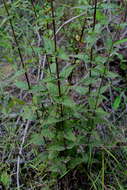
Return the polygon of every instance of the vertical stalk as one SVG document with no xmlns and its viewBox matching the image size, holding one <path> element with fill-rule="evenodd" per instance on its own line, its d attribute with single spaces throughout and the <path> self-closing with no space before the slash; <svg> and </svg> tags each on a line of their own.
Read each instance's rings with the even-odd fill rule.
<svg viewBox="0 0 127 190">
<path fill-rule="evenodd" d="M 98 0 L 94 0 L 94 7 L 93 20 L 93 24 L 92 31 L 94 32 L 96 24 L 96 18 L 97 4 Z M 92 66 L 93 58 L 93 54 L 94 46 L 92 46 L 90 52 L 90 63 L 89 67 L 90 69 L 89 76 L 91 79 L 92 76 L 92 72 L 91 71 L 93 64 Z M 88 134 L 87 135 L 88 141 L 88 145 L 90 140 L 92 130 L 92 126 Z M 94 125 L 94 121 L 93 118 L 90 118 L 90 122 L 89 120 L 90 124 L 91 127 L 93 123 Z M 91 92 L 91 83 L 89 86 L 89 96 Z M 95 110 L 92 115 L 93 117 L 95 114 Z"/>
<path fill-rule="evenodd" d="M 97 5 L 97 0 L 95 0 L 94 9 L 93 22 L 93 31 L 94 31 L 96 23 L 96 17 Z"/>
<path fill-rule="evenodd" d="M 57 46 L 56 31 L 56 25 L 55 20 L 54 7 L 53 0 L 51 0 L 51 9 L 52 19 L 53 31 L 54 41 L 55 55 L 56 71 L 57 80 L 58 92 L 59 97 L 62 97 L 61 88 L 60 78 L 59 71 L 59 66 L 57 58 Z M 64 121 L 59 122 L 58 124 L 60 128 L 60 130 L 64 130 Z M 63 107 L 61 103 L 60 106 L 60 114 L 62 119 L 64 115 L 63 114 Z M 65 149 L 66 150 L 67 148 L 66 141 L 64 137 L 63 136 L 63 141 Z M 60 156 L 62 156 L 66 153 L 64 151 L 62 152 L 60 152 Z M 68 170 L 67 164 L 65 163 L 66 170 Z"/>
<path fill-rule="evenodd" d="M 53 0 L 51 0 L 51 10 L 52 18 L 53 32 L 54 46 L 55 50 L 54 48 L 55 53 L 55 57 L 56 69 L 56 75 L 57 79 L 58 93 L 59 97 L 62 97 L 61 88 L 60 77 L 59 70 L 59 66 L 57 56 L 57 46 L 56 31 L 56 25 L 55 20 L 54 7 Z M 64 121 L 62 121 L 58 123 L 58 124 L 60 130 L 64 130 Z M 61 103 L 60 106 L 60 115 L 62 119 L 64 115 L 63 114 L 63 107 Z M 63 143 L 66 151 L 67 148 L 66 141 L 64 137 L 63 138 Z M 66 154 L 63 150 L 61 153 L 60 151 L 60 156 L 66 155 Z M 67 164 L 65 163 L 66 170 L 68 170 Z"/>
<path fill-rule="evenodd" d="M 18 49 L 18 51 L 21 62 L 23 69 L 25 70 L 25 64 L 23 60 L 23 58 L 19 45 L 15 32 L 11 18 L 9 20 L 13 35 L 14 39 L 15 42 Z M 29 91 L 31 88 L 31 86 L 29 78 L 27 72 L 25 71 L 25 77 L 28 85 Z M 7 13 L 8 17 L 10 17 L 9 11 L 5 0 L 3 0 L 4 6 Z"/>
<path fill-rule="evenodd" d="M 58 90 L 59 97 L 62 97 L 61 88 L 60 79 L 59 70 L 59 66 L 57 57 L 56 53 L 57 55 L 57 46 L 56 31 L 56 27 L 55 18 L 54 9 L 53 0 L 51 0 L 51 9 L 52 19 L 53 31 L 54 39 L 53 37 L 54 41 L 54 46 L 55 50 L 54 48 L 55 53 L 55 57 L 56 69 L 57 82 Z M 60 105 L 61 117 L 63 117 L 63 108 L 61 104 Z"/>
<path fill-rule="evenodd" d="M 11 28 L 13 35 L 13 37 L 17 47 L 20 59 L 22 66 L 22 67 L 25 71 L 25 75 L 24 73 L 28 87 L 29 90 L 31 90 L 31 85 L 29 77 L 27 71 L 25 70 L 26 68 L 25 69 L 25 64 L 23 60 L 23 58 L 19 45 L 16 35 L 13 24 L 11 18 L 9 20 Z M 10 17 L 9 11 L 5 0 L 3 0 L 4 6 L 7 13 L 8 17 Z M 38 120 L 39 118 L 38 111 L 36 109 L 36 113 Z M 30 93 L 31 97 L 33 97 L 33 95 L 34 94 Z M 42 105 L 44 109 L 45 109 L 44 106 L 45 105 Z"/>
<path fill-rule="evenodd" d="M 96 16 L 97 6 L 97 2 L 99 1 L 95 0 L 94 1 L 94 8 L 93 21 L 93 26 L 92 31 L 94 32 L 96 24 Z M 93 59 L 93 54 L 94 46 L 92 46 L 90 52 L 90 71 L 89 76 L 91 79 L 92 75 L 92 71 L 91 73 Z M 91 91 L 91 83 L 89 86 L 89 95 Z"/>
</svg>

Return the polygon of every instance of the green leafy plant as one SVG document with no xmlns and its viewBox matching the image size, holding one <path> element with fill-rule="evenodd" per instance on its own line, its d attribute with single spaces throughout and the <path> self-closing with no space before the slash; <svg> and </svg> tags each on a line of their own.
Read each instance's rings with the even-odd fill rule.
<svg viewBox="0 0 127 190">
<path fill-rule="evenodd" d="M 120 161 L 120 156 L 122 150 L 125 154 L 124 160 L 126 161 L 126 149 L 120 147 L 119 154 L 114 150 L 118 147 L 119 139 L 119 134 L 123 134 L 122 139 L 125 140 L 123 131 L 125 131 L 126 115 L 126 88 L 122 87 L 126 84 L 126 76 L 125 74 L 126 64 L 124 56 L 120 52 L 121 48 L 127 41 L 126 35 L 121 37 L 122 32 L 126 27 L 126 18 L 121 19 L 121 11 L 126 12 L 125 8 L 126 2 L 122 0 L 122 3 L 101 1 L 96 0 L 92 1 L 88 0 L 69 1 L 45 0 L 42 2 L 38 0 L 25 1 L 17 0 L 9 2 L 3 0 L 0 4 L 0 48 L 1 52 L 0 59 L 0 118 L 1 122 L 0 133 L 1 140 L 0 151 L 1 162 L 4 166 L 0 166 L 0 182 L 3 187 L 7 189 L 60 189 L 93 189 L 122 189 L 125 187 L 126 171 L 124 171 L 125 164 Z M 111 182 L 109 175 L 113 178 Z"/>
</svg>

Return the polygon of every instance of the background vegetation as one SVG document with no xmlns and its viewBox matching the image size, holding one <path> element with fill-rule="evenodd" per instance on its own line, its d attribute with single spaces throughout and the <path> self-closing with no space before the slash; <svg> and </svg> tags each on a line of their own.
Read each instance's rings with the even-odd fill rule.
<svg viewBox="0 0 127 190">
<path fill-rule="evenodd" d="M 127 116 L 127 51 L 126 47 L 127 43 L 127 25 L 126 21 L 127 9 L 127 0 L 118 1 L 104 0 L 45 0 L 41 1 L 37 0 L 1 0 L 0 3 L 0 110 L 0 190 L 82 190 L 86 189 L 91 190 L 122 190 L 127 189 L 127 157 L 126 138 Z"/>
</svg>

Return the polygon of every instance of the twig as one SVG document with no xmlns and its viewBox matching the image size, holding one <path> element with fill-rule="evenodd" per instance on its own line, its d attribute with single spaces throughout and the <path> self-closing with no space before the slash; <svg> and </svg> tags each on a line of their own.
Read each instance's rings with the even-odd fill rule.
<svg viewBox="0 0 127 190">
<path fill-rule="evenodd" d="M 46 53 L 43 58 L 42 68 L 44 69 L 45 68 L 46 58 Z M 41 72 L 40 80 L 41 79 L 42 80 L 44 76 L 44 72 Z"/>
<path fill-rule="evenodd" d="M 25 128 L 23 134 L 22 142 L 19 149 L 19 154 L 17 160 L 17 166 L 16 177 L 17 185 L 17 189 L 20 190 L 20 181 L 19 183 L 20 179 L 19 173 L 20 171 L 20 165 L 21 161 L 20 161 L 22 154 L 23 146 L 25 142 L 25 140 L 27 133 L 30 122 L 29 120 L 28 120 L 25 126 Z"/>
<path fill-rule="evenodd" d="M 40 52 L 38 56 L 39 56 L 39 63 L 38 68 L 37 81 L 39 81 L 40 77 L 40 72 L 43 76 L 44 73 L 43 68 L 44 70 L 44 66 L 42 69 L 42 56 L 40 54 Z M 43 63 L 45 61 L 43 57 Z M 44 56 L 45 58 L 45 55 Z"/>
<path fill-rule="evenodd" d="M 64 26 L 78 18 L 86 14 L 87 13 L 83 13 L 81 14 L 76 16 L 71 18 L 71 19 L 68 20 L 63 23 L 57 30 L 55 34 L 56 36 L 58 33 Z"/>
</svg>

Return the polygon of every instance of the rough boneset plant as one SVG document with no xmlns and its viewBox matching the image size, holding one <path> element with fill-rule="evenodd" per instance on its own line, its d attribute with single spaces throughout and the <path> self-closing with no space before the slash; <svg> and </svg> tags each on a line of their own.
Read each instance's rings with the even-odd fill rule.
<svg viewBox="0 0 127 190">
<path fill-rule="evenodd" d="M 50 0 L 38 1 L 40 0 L 23 1 L 19 0 L 9 1 L 2 0 L 0 3 L 0 54 L 0 119 L 1 123 L 0 128 L 0 161 L 2 164 L 0 167 L 0 187 L 7 189 L 55 189 L 63 190 L 72 189 L 126 189 L 126 138 L 125 134 L 126 124 L 126 76 L 125 71 L 126 67 L 125 54 L 120 52 L 126 49 L 126 12 L 125 8 L 127 4 L 125 0 L 118 2 L 98 0 L 80 0 L 76 1 Z"/>
</svg>

